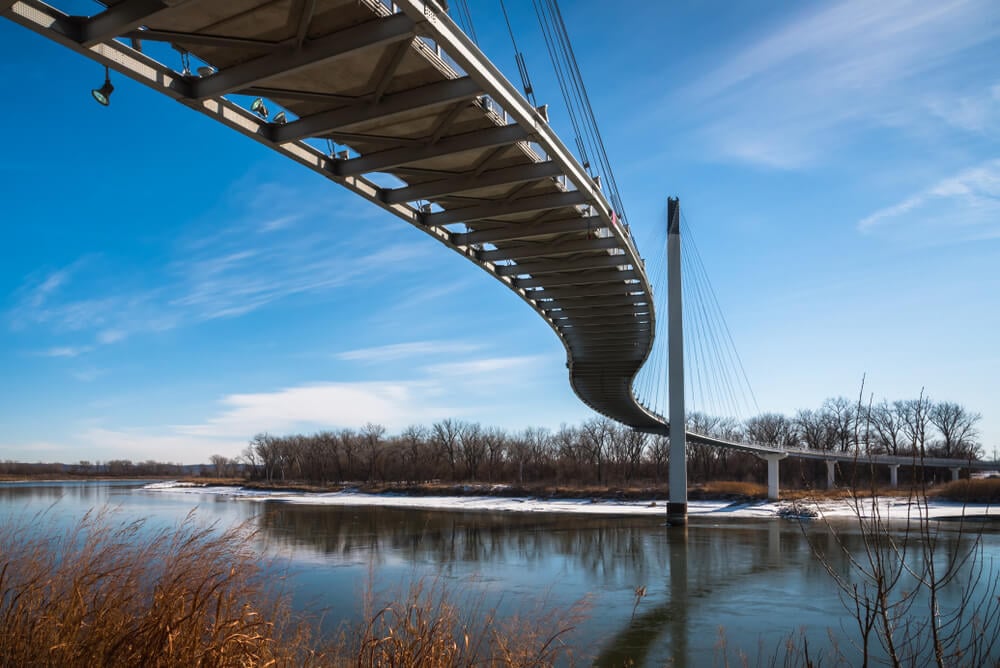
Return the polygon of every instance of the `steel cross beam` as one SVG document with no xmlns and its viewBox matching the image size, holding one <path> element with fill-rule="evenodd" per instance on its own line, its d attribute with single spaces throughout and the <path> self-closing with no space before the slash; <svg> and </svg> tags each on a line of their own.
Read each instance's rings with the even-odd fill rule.
<svg viewBox="0 0 1000 668">
<path fill-rule="evenodd" d="M 455 233 L 451 236 L 454 242 L 464 245 L 469 244 L 496 243 L 549 235 L 583 232 L 588 232 L 598 229 L 607 229 L 596 227 L 592 217 L 585 217 L 539 223 L 510 223 L 494 229 L 488 229 L 462 233 Z"/>
<path fill-rule="evenodd" d="M 335 162 L 333 168 L 335 175 L 344 177 L 385 170 L 400 165 L 444 156 L 465 151 L 500 146 L 527 139 L 527 134 L 521 127 L 514 125 L 506 125 L 472 132 L 443 139 L 436 143 L 419 146 L 406 146 L 396 149 L 391 149 Z"/>
<path fill-rule="evenodd" d="M 349 55 L 362 49 L 413 38 L 415 27 L 413 21 L 403 14 L 396 14 L 389 17 L 376 19 L 329 35 L 316 40 L 306 42 L 299 48 L 293 45 L 276 52 L 233 66 L 207 77 L 192 81 L 192 97 L 199 99 L 214 97 L 238 91 L 275 76 L 288 74 L 308 67 Z"/>
<path fill-rule="evenodd" d="M 604 238 L 605 239 L 584 240 L 559 243 L 529 244 L 514 246 L 506 246 L 500 249 L 480 252 L 480 258 L 486 260 L 492 260 L 532 258 L 570 254 L 605 249 L 619 248 L 623 245 L 620 240 L 614 237 Z"/>
<path fill-rule="evenodd" d="M 478 175 L 457 175 L 421 184 L 388 190 L 384 191 L 383 200 L 390 203 L 409 202 L 424 199 L 433 199 L 442 196 L 480 188 L 510 185 L 562 175 L 561 167 L 552 161 L 546 161 L 527 165 L 520 165 L 488 171 Z"/>
<path fill-rule="evenodd" d="M 84 46 L 89 47 L 116 37 L 140 25 L 157 13 L 181 4 L 187 0 L 126 0 L 112 6 L 87 20 L 80 25 L 80 31 L 78 41 Z"/>
<path fill-rule="evenodd" d="M 596 255 L 567 262 L 565 260 L 560 262 L 550 261 L 520 262 L 516 264 L 496 266 L 496 274 L 504 276 L 515 276 L 524 274 L 533 275 L 578 271 L 617 266 L 631 267 L 633 266 L 626 255 Z"/>
<path fill-rule="evenodd" d="M 468 77 L 433 83 L 407 91 L 384 96 L 380 101 L 374 104 L 362 103 L 305 117 L 282 126 L 274 126 L 273 138 L 278 144 L 326 134 L 332 134 L 363 122 L 388 119 L 394 116 L 416 110 L 431 108 L 473 98 L 481 92 L 479 85 Z"/>
<path fill-rule="evenodd" d="M 519 278 L 514 280 L 514 286 L 520 288 L 543 288 L 547 290 L 552 288 L 577 285 L 604 283 L 629 280 L 640 278 L 633 270 L 620 271 L 612 269 L 603 271 L 578 273 L 565 276 L 546 276 L 542 278 L 529 278 L 523 279 Z"/>
<path fill-rule="evenodd" d="M 425 221 L 427 225 L 436 226 L 442 226 L 459 222 L 466 222 L 530 212 L 548 210 L 578 205 L 586 202 L 585 196 L 577 191 L 566 192 L 532 196 L 505 202 L 489 203 L 471 207 L 449 209 L 441 212 L 427 215 Z"/>
</svg>

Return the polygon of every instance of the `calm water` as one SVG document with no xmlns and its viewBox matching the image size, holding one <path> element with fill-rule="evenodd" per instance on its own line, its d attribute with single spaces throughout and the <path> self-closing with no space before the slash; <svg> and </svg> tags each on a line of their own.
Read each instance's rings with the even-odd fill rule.
<svg viewBox="0 0 1000 668">
<path fill-rule="evenodd" d="M 639 665 L 722 665 L 722 636 L 731 662 L 740 649 L 752 658 L 772 655 L 789 634 L 805 631 L 813 651 L 829 645 L 828 628 L 841 637 L 852 622 L 828 573 L 813 557 L 808 543 L 797 523 L 780 520 L 730 520 L 723 523 L 698 519 L 686 530 L 666 529 L 659 519 L 536 514 L 526 515 L 298 505 L 201 495 L 141 491 L 142 482 L 0 484 L 0 516 L 34 517 L 42 512 L 47 522 L 71 524 L 90 509 L 115 505 L 123 518 L 147 517 L 150 527 L 175 526 L 196 506 L 199 519 L 225 526 L 249 520 L 258 530 L 262 548 L 279 555 L 280 568 L 289 573 L 297 607 L 326 611 L 325 620 L 332 627 L 359 614 L 365 585 L 373 578 L 375 591 L 397 592 L 418 578 L 429 578 L 505 614 L 537 611 L 540 607 L 566 609 L 585 597 L 589 616 L 570 637 L 573 644 L 587 649 L 599 665 L 620 665 L 629 656 Z M 837 559 L 834 566 L 846 572 L 846 563 L 828 531 L 819 523 L 807 529 L 812 539 Z M 995 579 L 1000 558 L 1000 533 L 988 526 L 984 535 L 985 563 Z M 956 549 L 961 541 L 948 529 L 942 549 Z M 647 587 L 647 595 L 635 606 L 635 587 Z M 858 550 L 857 536 L 848 535 L 848 542 Z"/>
</svg>

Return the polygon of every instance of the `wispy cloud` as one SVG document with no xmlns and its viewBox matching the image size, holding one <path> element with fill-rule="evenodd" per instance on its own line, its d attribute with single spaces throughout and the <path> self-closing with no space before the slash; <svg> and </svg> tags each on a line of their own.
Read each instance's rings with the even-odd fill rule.
<svg viewBox="0 0 1000 668">
<path fill-rule="evenodd" d="M 93 348 L 90 346 L 57 346 L 38 352 L 38 356 L 58 358 L 73 358 L 91 351 Z"/>
<path fill-rule="evenodd" d="M 795 168 L 814 163 L 862 130 L 877 126 L 909 126 L 949 115 L 949 122 L 975 128 L 982 124 L 984 115 L 972 101 L 964 112 L 954 113 L 928 99 L 954 99 L 962 78 L 955 75 L 958 56 L 1000 36 L 994 0 L 953 0 L 939 3 L 899 0 L 872 3 L 865 0 L 850 0 L 833 4 L 806 4 L 799 14 L 731 51 L 723 61 L 680 93 L 689 108 L 696 108 L 701 126 L 697 134 L 711 154 L 721 158 L 779 168 Z"/>
<path fill-rule="evenodd" d="M 909 238 L 932 239 L 935 231 L 946 241 L 1000 238 L 1000 158 L 964 170 L 933 185 L 897 203 L 877 211 L 859 221 L 858 228 L 863 232 L 902 232 Z"/>
<path fill-rule="evenodd" d="M 480 349 L 480 345 L 460 341 L 430 340 L 394 344 L 351 350 L 338 353 L 334 356 L 339 360 L 373 363 L 379 363 L 411 358 L 423 358 L 435 355 L 452 355 L 471 352 Z"/>
<path fill-rule="evenodd" d="M 230 395 L 221 400 L 222 411 L 202 424 L 180 426 L 175 429 L 180 434 L 202 437 L 216 437 L 239 436 L 245 439 L 260 431 L 282 432 L 358 425 L 367 422 L 382 423 L 395 430 L 413 422 L 444 417 L 459 412 L 456 408 L 434 403 L 435 387 L 426 381 L 392 381 L 388 382 L 327 383 L 291 387 L 272 392 Z"/>
<path fill-rule="evenodd" d="M 91 367 L 89 368 L 79 369 L 75 371 L 71 372 L 72 377 L 81 382 L 92 382 L 105 375 L 108 373 L 106 369 L 102 369 Z"/>
<path fill-rule="evenodd" d="M 87 446 L 88 457 L 126 456 L 133 459 L 164 458 L 164 453 L 186 462 L 202 462 L 213 452 L 235 456 L 253 435 L 260 432 L 287 433 L 353 427 L 369 422 L 384 424 L 390 431 L 398 431 L 412 423 L 426 424 L 445 418 L 484 414 L 501 423 L 518 413 L 516 407 L 523 400 L 517 390 L 534 382 L 541 359 L 533 356 L 493 356 L 419 367 L 417 377 L 403 380 L 305 383 L 263 392 L 232 393 L 219 398 L 211 414 L 199 423 L 122 429 L 100 424 L 89 424 L 80 430 L 80 438 Z M 407 348 L 384 347 L 368 349 L 374 355 Z M 368 359 L 369 351 L 357 351 L 362 359 Z"/>
<path fill-rule="evenodd" d="M 472 379 L 482 379 L 486 374 L 488 379 L 490 375 L 506 372 L 518 371 L 530 366 L 541 362 L 541 358 L 537 356 L 517 356 L 515 357 L 500 357 L 470 360 L 430 365 L 423 367 L 427 372 L 435 376 L 458 377 Z"/>
<path fill-rule="evenodd" d="M 428 244 L 400 243 L 377 231 L 377 225 L 336 229 L 331 225 L 330 211 L 351 222 L 366 216 L 370 206 L 359 200 L 352 205 L 333 207 L 325 189 L 313 194 L 294 187 L 263 183 L 254 188 L 244 183 L 231 198 L 237 210 L 226 212 L 231 221 L 181 239 L 161 260 L 141 267 L 128 266 L 128 258 L 103 257 L 101 262 L 79 262 L 46 274 L 30 276 L 15 295 L 15 305 L 7 314 L 13 328 L 39 327 L 72 339 L 73 348 L 115 344 L 139 333 L 157 332 L 215 319 L 239 317 L 294 296 L 326 293 L 362 280 L 377 282 L 405 272 L 420 270 Z M 72 277 L 74 290 L 64 289 Z"/>
</svg>

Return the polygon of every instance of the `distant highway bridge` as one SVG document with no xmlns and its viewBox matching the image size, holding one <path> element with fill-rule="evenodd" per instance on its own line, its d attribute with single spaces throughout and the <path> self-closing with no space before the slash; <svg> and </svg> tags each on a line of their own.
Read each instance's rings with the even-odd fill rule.
<svg viewBox="0 0 1000 668">
<path fill-rule="evenodd" d="M 581 400 L 596 411 L 642 432 L 669 433 L 669 421 L 636 399 L 632 384 L 652 349 L 656 324 L 653 289 L 635 242 L 600 186 L 550 127 L 545 109 L 533 107 L 436 2 L 415 0 L 112 0 L 91 16 L 73 16 L 37 0 L 0 0 L 0 15 L 179 102 L 260 143 L 387 210 L 463 256 L 509 288 L 547 323 L 565 347 L 571 387 Z M 778 459 L 791 456 L 853 461 L 853 455 L 790 450 L 722 440 L 687 431 L 689 442 L 749 451 L 769 461 L 769 494 L 777 497 Z M 992 468 L 995 464 L 952 460 L 923 460 L 927 466 Z M 873 461 L 894 467 L 914 463 L 910 458 L 875 457 Z M 110 78 L 93 96 L 106 105 L 114 89 Z"/>
</svg>

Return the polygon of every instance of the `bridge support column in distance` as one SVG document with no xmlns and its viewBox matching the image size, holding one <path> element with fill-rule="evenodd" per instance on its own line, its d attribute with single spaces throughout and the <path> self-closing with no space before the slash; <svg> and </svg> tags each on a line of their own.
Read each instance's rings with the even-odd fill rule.
<svg viewBox="0 0 1000 668">
<path fill-rule="evenodd" d="M 890 486 L 894 489 L 898 487 L 898 474 L 899 464 L 889 464 L 890 478 Z"/>
<path fill-rule="evenodd" d="M 779 499 L 779 461 L 787 457 L 786 453 L 771 453 L 758 456 L 767 461 L 767 484 L 768 490 L 767 495 L 769 500 L 775 501 Z"/>
<path fill-rule="evenodd" d="M 826 485 L 827 489 L 833 489 L 835 485 L 835 473 L 836 461 L 831 459 L 832 460 L 825 460 L 826 467 L 827 471 L 827 483 Z"/>
<path fill-rule="evenodd" d="M 951 479 L 953 482 L 959 480 L 960 476 L 960 471 L 961 471 L 960 467 L 950 467 L 951 475 Z"/>
<path fill-rule="evenodd" d="M 668 387 L 669 409 L 669 499 L 667 507 L 667 518 L 669 525 L 684 526 L 687 522 L 686 428 L 686 420 L 684 400 L 683 332 L 682 315 L 680 216 L 679 198 L 668 198 L 668 240 L 667 247 L 668 279 Z"/>
</svg>

